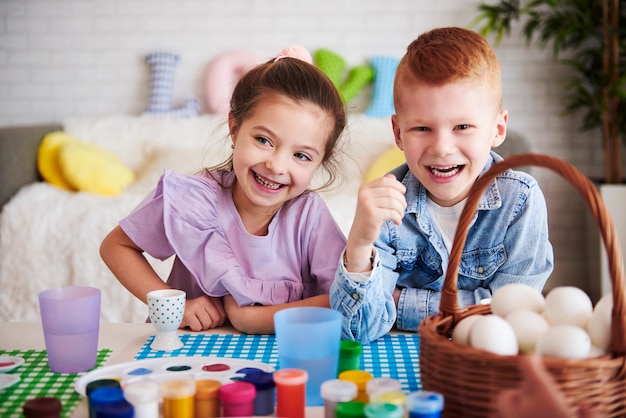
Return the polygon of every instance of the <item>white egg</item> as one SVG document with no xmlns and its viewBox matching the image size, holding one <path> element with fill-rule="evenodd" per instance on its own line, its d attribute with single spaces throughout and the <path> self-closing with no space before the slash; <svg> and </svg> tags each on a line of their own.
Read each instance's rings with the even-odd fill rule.
<svg viewBox="0 0 626 418">
<path fill-rule="evenodd" d="M 595 357 L 599 357 L 604 355 L 605 353 L 606 355 L 606 350 L 600 348 L 593 345 L 592 345 L 589 352 L 587 357 L 591 358 Z"/>
<path fill-rule="evenodd" d="M 610 314 L 612 312 L 613 304 L 613 297 L 612 293 L 608 293 L 601 297 L 602 298 L 598 301 L 594 307 L 594 311 L 600 311 L 607 312 Z"/>
<path fill-rule="evenodd" d="M 452 340 L 459 344 L 465 345 L 469 345 L 469 331 L 474 322 L 483 315 L 472 315 L 462 319 L 455 327 L 452 334 Z"/>
<path fill-rule="evenodd" d="M 525 353 L 532 353 L 535 349 L 536 342 L 540 335 L 544 334 L 550 327 L 550 326 L 543 316 L 537 312 L 525 310 L 511 312 L 505 319 L 512 327 L 517 337 L 520 352 Z"/>
<path fill-rule="evenodd" d="M 590 318 L 586 326 L 587 331 L 589 334 L 593 345 L 601 349 L 606 350 L 609 346 L 611 335 L 611 318 L 613 306 L 613 301 L 612 294 L 610 293 L 601 298 L 596 305 Z"/>
<path fill-rule="evenodd" d="M 558 325 L 552 327 L 538 338 L 536 344 L 536 352 L 542 355 L 547 356 L 565 358 L 587 358 L 591 349 L 591 341 L 589 336 L 585 330 L 579 327 L 572 325 Z"/>
<path fill-rule="evenodd" d="M 544 297 L 538 290 L 528 285 L 521 283 L 511 283 L 501 287 L 493 293 L 491 303 L 491 309 L 494 314 L 504 318 L 511 312 L 519 310 L 527 310 L 539 313 L 543 311 L 545 302 Z"/>
<path fill-rule="evenodd" d="M 518 343 L 513 328 L 501 317 L 494 315 L 482 315 L 471 325 L 469 333 L 469 344 L 473 347 L 485 350 L 496 354 L 505 355 L 514 355 L 518 354 Z"/>
<path fill-rule="evenodd" d="M 593 305 L 588 295 L 580 289 L 572 286 L 560 286 L 552 289 L 545 298 L 544 315 L 551 326 L 562 325 L 574 325 L 584 329 L 593 312 Z"/>
</svg>

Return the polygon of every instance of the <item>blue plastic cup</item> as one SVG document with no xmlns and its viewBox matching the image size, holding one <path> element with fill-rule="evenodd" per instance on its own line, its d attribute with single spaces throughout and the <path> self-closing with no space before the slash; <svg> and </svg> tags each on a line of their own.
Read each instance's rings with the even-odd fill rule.
<svg viewBox="0 0 626 418">
<path fill-rule="evenodd" d="M 309 378 L 306 385 L 306 406 L 323 406 L 323 400 L 320 393 L 321 385 L 324 381 L 336 378 L 339 358 L 342 324 L 342 315 L 337 311 L 328 308 L 314 307 L 296 307 L 279 311 L 274 316 L 274 320 L 279 360 L 279 369 L 292 368 L 301 369 L 307 371 Z"/>
</svg>

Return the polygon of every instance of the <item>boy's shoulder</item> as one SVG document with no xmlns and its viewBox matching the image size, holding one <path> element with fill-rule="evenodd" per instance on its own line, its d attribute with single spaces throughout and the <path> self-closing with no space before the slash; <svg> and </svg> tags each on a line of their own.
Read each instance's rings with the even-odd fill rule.
<svg viewBox="0 0 626 418">
<path fill-rule="evenodd" d="M 499 174 L 496 178 L 496 181 L 507 181 L 507 180 L 519 182 L 524 185 L 528 187 L 533 187 L 537 185 L 537 180 L 531 174 L 527 172 L 522 169 L 509 169 Z M 487 170 L 494 164 L 503 161 L 503 157 L 494 151 L 490 151 L 491 159 L 484 168 L 483 172 Z"/>
</svg>

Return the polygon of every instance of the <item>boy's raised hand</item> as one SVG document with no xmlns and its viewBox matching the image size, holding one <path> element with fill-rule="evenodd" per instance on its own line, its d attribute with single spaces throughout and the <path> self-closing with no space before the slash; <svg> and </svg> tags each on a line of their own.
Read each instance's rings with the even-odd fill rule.
<svg viewBox="0 0 626 418">
<path fill-rule="evenodd" d="M 346 252 L 346 260 L 353 262 L 368 260 L 371 255 L 373 244 L 379 235 L 382 224 L 387 220 L 391 220 L 397 225 L 401 224 L 406 206 L 405 187 L 392 174 L 388 174 L 383 177 L 376 179 L 364 184 L 359 188 L 356 213 L 347 241 Z"/>
</svg>

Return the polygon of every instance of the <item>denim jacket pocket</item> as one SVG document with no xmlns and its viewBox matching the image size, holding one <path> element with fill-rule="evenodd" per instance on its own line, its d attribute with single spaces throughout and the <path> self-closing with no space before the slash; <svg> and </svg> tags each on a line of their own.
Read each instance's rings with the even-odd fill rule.
<svg viewBox="0 0 626 418">
<path fill-rule="evenodd" d="M 415 267 L 416 260 L 417 256 L 417 251 L 411 249 L 406 250 L 397 250 L 396 254 L 396 258 L 400 268 L 407 271 L 412 271 Z"/>
<path fill-rule="evenodd" d="M 463 253 L 458 270 L 460 275 L 470 279 L 483 281 L 493 276 L 498 269 L 504 264 L 507 258 L 506 251 L 503 244 L 499 244 L 493 247 L 485 249 L 478 249 Z M 458 281 L 461 281 L 460 276 Z"/>
</svg>

